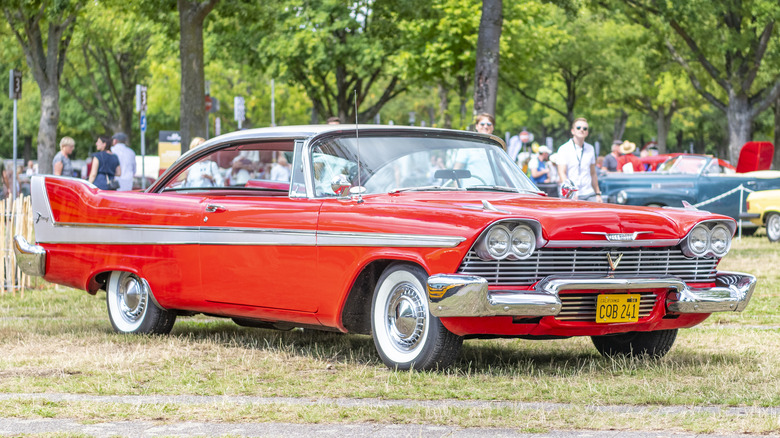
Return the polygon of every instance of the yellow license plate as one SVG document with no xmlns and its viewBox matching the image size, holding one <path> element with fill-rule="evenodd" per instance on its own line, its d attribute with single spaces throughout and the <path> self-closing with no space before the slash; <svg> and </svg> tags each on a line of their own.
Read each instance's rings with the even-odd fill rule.
<svg viewBox="0 0 780 438">
<path fill-rule="evenodd" d="M 637 322 L 639 318 L 639 314 L 640 294 L 601 294 L 597 296 L 596 315 L 596 323 L 603 323 L 632 322 Z"/>
</svg>

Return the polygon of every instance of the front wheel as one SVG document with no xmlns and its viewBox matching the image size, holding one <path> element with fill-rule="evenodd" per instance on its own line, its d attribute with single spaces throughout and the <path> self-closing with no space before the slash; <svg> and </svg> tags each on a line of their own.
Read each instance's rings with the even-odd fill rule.
<svg viewBox="0 0 780 438">
<path fill-rule="evenodd" d="M 113 329 L 118 333 L 133 334 L 166 334 L 170 332 L 175 322 L 176 313 L 159 308 L 153 301 L 151 290 L 146 280 L 132 273 L 119 271 L 113 271 L 110 276 L 106 288 L 106 296 L 108 312 Z"/>
<path fill-rule="evenodd" d="M 646 357 L 648 356 L 656 358 L 663 357 L 671 348 L 675 341 L 678 329 L 671 329 L 646 332 L 632 332 L 614 335 L 592 336 L 593 343 L 601 355 L 607 357 L 619 356 Z"/>
<path fill-rule="evenodd" d="M 410 370 L 431 370 L 447 368 L 456 357 L 462 344 L 462 338 L 447 330 L 438 318 L 430 315 L 425 287 L 427 274 L 418 266 L 406 264 L 395 264 L 388 267 L 381 276 L 375 289 L 372 304 L 371 314 L 372 332 L 375 346 L 383 362 L 391 369 Z"/>
<path fill-rule="evenodd" d="M 766 229 L 767 237 L 770 242 L 775 242 L 780 240 L 780 214 L 776 213 L 772 213 L 768 215 L 766 222 Z"/>
</svg>

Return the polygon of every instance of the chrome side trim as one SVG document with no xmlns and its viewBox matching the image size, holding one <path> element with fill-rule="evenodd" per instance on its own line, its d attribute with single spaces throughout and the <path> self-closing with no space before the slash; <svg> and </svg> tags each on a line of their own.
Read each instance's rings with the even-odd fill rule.
<svg viewBox="0 0 780 438">
<path fill-rule="evenodd" d="M 15 235 L 13 243 L 14 251 L 18 267 L 26 274 L 33 276 L 41 276 L 45 275 L 46 263 L 46 252 L 44 248 L 40 246 L 30 244 L 22 235 Z"/>
<path fill-rule="evenodd" d="M 57 233 L 49 233 L 50 237 L 40 243 L 76 244 L 149 245 L 155 244 L 174 245 L 239 245 L 318 246 L 407 247 L 454 247 L 467 239 L 457 236 L 446 236 L 372 233 L 318 232 L 311 230 L 265 229 L 232 227 L 211 228 L 135 225 L 58 223 L 53 226 Z"/>
<path fill-rule="evenodd" d="M 645 246 L 649 247 L 658 246 L 675 246 L 680 243 L 681 239 L 647 239 L 649 240 L 627 241 L 629 242 L 621 241 L 569 240 L 554 240 L 548 241 L 545 247 L 550 248 L 562 248 L 585 247 L 624 247 Z"/>
<path fill-rule="evenodd" d="M 442 247 L 447 248 L 454 247 L 467 239 L 460 236 L 448 236 L 404 234 L 367 233 L 347 232 L 317 232 L 317 246 L 384 246 L 407 247 Z"/>
<path fill-rule="evenodd" d="M 439 274 L 428 277 L 427 288 L 431 313 L 437 317 L 531 316 L 546 316 L 557 315 L 561 309 L 560 292 L 566 290 L 595 290 L 672 289 L 667 298 L 666 304 L 668 311 L 678 313 L 710 313 L 724 311 L 743 311 L 750 299 L 757 279 L 750 274 L 719 272 L 716 278 L 716 286 L 712 288 L 689 288 L 687 284 L 676 277 L 668 276 L 639 278 L 633 277 L 549 277 L 539 282 L 533 290 L 523 291 L 489 291 L 487 282 L 483 277 L 453 274 Z"/>
</svg>

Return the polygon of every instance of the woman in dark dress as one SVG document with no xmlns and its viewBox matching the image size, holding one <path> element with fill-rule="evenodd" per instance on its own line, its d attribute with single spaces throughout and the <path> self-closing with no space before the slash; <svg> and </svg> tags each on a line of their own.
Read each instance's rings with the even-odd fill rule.
<svg viewBox="0 0 780 438">
<path fill-rule="evenodd" d="M 108 183 L 116 177 L 120 175 L 121 171 L 118 158 L 111 151 L 111 144 L 108 136 L 102 135 L 97 138 L 96 143 L 97 152 L 93 155 L 91 168 L 89 177 L 89 181 L 99 188 L 105 190 L 109 189 Z"/>
</svg>

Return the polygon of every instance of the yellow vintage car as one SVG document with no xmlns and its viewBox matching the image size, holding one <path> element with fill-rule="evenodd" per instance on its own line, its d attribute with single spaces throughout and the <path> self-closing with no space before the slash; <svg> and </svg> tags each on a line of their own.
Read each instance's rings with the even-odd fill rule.
<svg viewBox="0 0 780 438">
<path fill-rule="evenodd" d="M 768 239 L 772 242 L 780 241 L 780 190 L 764 190 L 750 193 L 747 198 L 747 211 L 741 215 L 740 219 L 748 219 L 755 224 L 759 226 L 765 226 Z"/>
</svg>

